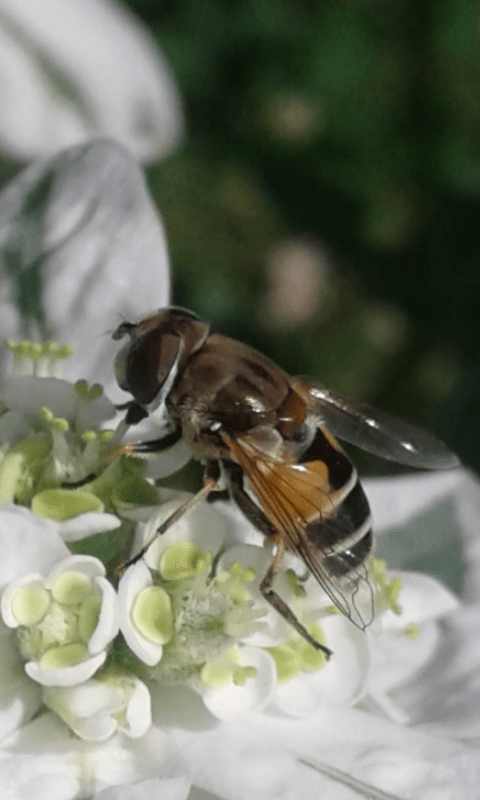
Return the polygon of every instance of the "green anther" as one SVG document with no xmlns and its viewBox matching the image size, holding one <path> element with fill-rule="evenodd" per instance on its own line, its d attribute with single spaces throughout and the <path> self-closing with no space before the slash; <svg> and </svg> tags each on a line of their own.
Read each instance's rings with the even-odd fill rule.
<svg viewBox="0 0 480 800">
<path fill-rule="evenodd" d="M 131 611 L 131 619 L 138 631 L 147 639 L 156 644 L 166 644 L 173 636 L 173 615 L 170 598 L 166 591 L 162 587 L 156 586 L 145 587 L 137 596 Z"/>
<path fill-rule="evenodd" d="M 42 346 L 40 343 L 32 342 L 26 342 L 26 348 L 29 359 L 36 360 L 42 355 Z"/>
<path fill-rule="evenodd" d="M 40 669 L 60 669 L 81 663 L 89 658 L 89 654 L 85 645 L 77 643 L 70 644 L 51 648 L 44 653 L 40 659 L 39 663 Z"/>
<path fill-rule="evenodd" d="M 66 419 L 58 417 L 53 417 L 50 423 L 52 430 L 53 430 L 59 433 L 66 433 L 69 428 L 69 423 Z"/>
<path fill-rule="evenodd" d="M 78 620 L 78 625 L 79 635 L 84 642 L 88 642 L 93 634 L 97 627 L 101 609 L 101 596 L 92 594 L 85 600 L 81 608 Z"/>
<path fill-rule="evenodd" d="M 277 679 L 280 683 L 291 679 L 297 675 L 301 670 L 301 660 L 299 654 L 293 649 L 285 644 L 268 648 L 268 650 L 274 659 L 277 670 Z"/>
<path fill-rule="evenodd" d="M 85 379 L 80 379 L 75 382 L 74 386 L 76 391 L 79 396 L 86 399 L 87 398 L 88 390 L 88 385 Z"/>
<path fill-rule="evenodd" d="M 88 443 L 94 441 L 98 438 L 98 434 L 97 432 L 93 430 L 89 430 L 82 433 L 80 438 L 84 443 Z"/>
<path fill-rule="evenodd" d="M 94 512 L 101 513 L 104 509 L 104 505 L 98 497 L 87 491 L 56 488 L 54 489 L 46 489 L 36 494 L 32 499 L 31 508 L 33 512 L 45 517 L 58 521 L 64 521 L 75 517 L 83 513 Z"/>
<path fill-rule="evenodd" d="M 88 401 L 92 401 L 97 399 L 102 396 L 103 392 L 103 387 L 97 383 L 90 386 L 87 383 L 83 378 L 75 383 L 75 388 L 78 395 L 84 400 Z"/>
<path fill-rule="evenodd" d="M 407 638 L 411 640 L 415 640 L 419 638 L 421 632 L 420 625 L 412 623 L 407 625 L 404 630 L 404 634 Z"/>
<path fill-rule="evenodd" d="M 402 587 L 402 582 L 399 577 L 395 577 L 385 586 L 385 593 L 389 603 L 389 606 L 394 614 L 400 615 L 402 611 L 401 607 L 397 602 L 399 593 Z"/>
<path fill-rule="evenodd" d="M 247 601 L 251 599 L 251 595 L 247 587 L 241 577 L 237 577 L 239 578 L 235 578 L 233 584 L 230 589 L 230 595 L 234 603 L 239 604 Z"/>
<path fill-rule="evenodd" d="M 42 352 L 43 355 L 48 356 L 55 356 L 57 351 L 58 347 L 55 342 L 50 341 L 46 341 L 48 342 L 43 343 Z"/>
<path fill-rule="evenodd" d="M 229 569 L 231 576 L 237 578 L 241 577 L 241 574 L 243 570 L 243 566 L 240 561 L 236 561 L 231 564 Z"/>
<path fill-rule="evenodd" d="M 161 556 L 159 564 L 159 570 L 162 577 L 166 580 L 180 580 L 194 576 L 198 572 L 208 567 L 211 562 L 211 553 L 210 556 L 197 545 L 189 541 L 184 541 L 171 545 L 165 550 Z"/>
<path fill-rule="evenodd" d="M 99 439 L 101 443 L 108 443 L 112 439 L 114 435 L 114 431 L 110 430 L 103 430 L 98 433 Z"/>
<path fill-rule="evenodd" d="M 53 412 L 51 410 L 44 406 L 41 410 L 40 415 L 41 420 L 46 423 L 49 424 L 54 418 Z"/>
<path fill-rule="evenodd" d="M 258 672 L 256 668 L 252 666 L 248 666 L 244 667 L 240 667 L 233 672 L 233 683 L 238 686 L 243 686 L 248 678 L 249 679 L 257 677 Z"/>
<path fill-rule="evenodd" d="M 256 574 L 254 569 L 250 567 L 244 568 L 240 561 L 235 561 L 230 567 L 230 575 L 234 578 L 238 579 L 242 581 L 249 582 L 255 578 Z"/>
<path fill-rule="evenodd" d="M 202 668 L 200 674 L 200 679 L 205 686 L 215 688 L 229 684 L 232 680 L 234 672 L 233 668 L 225 665 L 211 664 L 207 663 Z"/>
<path fill-rule="evenodd" d="M 332 605 L 333 606 L 329 606 L 325 609 L 325 613 L 329 615 L 339 614 L 341 613 L 339 609 L 336 606 Z"/>
<path fill-rule="evenodd" d="M 75 570 L 70 570 L 62 573 L 55 580 L 51 587 L 51 593 L 54 600 L 63 605 L 77 605 L 84 602 L 92 594 L 93 588 L 92 579 L 83 573 Z"/>
<path fill-rule="evenodd" d="M 31 585 L 20 588 L 15 594 L 12 601 L 12 611 L 19 625 L 32 626 L 38 623 L 43 617 L 47 610 L 50 603 L 50 597 L 49 593 L 42 585 L 36 584 Z"/>
<path fill-rule="evenodd" d="M 373 557 L 370 562 L 370 570 L 375 581 L 380 585 L 384 585 L 386 581 L 386 561 L 377 557 Z"/>
<path fill-rule="evenodd" d="M 65 359 L 70 357 L 74 354 L 75 350 L 74 346 L 70 345 L 57 345 L 56 357 L 60 359 Z"/>
<path fill-rule="evenodd" d="M 306 594 L 305 588 L 301 583 L 296 573 L 291 569 L 286 570 L 286 575 L 288 586 L 293 595 L 297 597 L 304 597 Z"/>
</svg>

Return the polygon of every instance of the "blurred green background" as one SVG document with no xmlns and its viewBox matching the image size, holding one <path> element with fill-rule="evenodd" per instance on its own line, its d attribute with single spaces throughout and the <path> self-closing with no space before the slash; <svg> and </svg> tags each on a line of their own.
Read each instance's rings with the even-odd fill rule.
<svg viewBox="0 0 480 800">
<path fill-rule="evenodd" d="M 470 0 L 407 0 L 310 2 L 303 0 L 215 0 L 130 0 L 128 4 L 149 26 L 170 60 L 184 98 L 189 132 L 181 150 L 149 171 L 150 185 L 165 220 L 174 270 L 174 300 L 212 320 L 216 328 L 258 347 L 292 373 L 316 376 L 325 384 L 435 430 L 472 466 L 480 470 L 480 88 L 479 4 Z M 364 462 L 368 471 L 380 471 L 379 462 Z"/>
<path fill-rule="evenodd" d="M 147 171 L 150 187 L 165 220 L 174 271 L 174 301 L 213 321 L 215 328 L 261 349 L 291 373 L 315 375 L 325 384 L 435 430 L 472 466 L 480 469 L 480 96 L 479 4 L 470 0 L 326 0 L 131 0 L 126 4 L 146 22 L 169 59 L 185 102 L 188 133 L 179 151 Z M 362 464 L 370 473 L 396 469 L 371 460 Z"/>
</svg>

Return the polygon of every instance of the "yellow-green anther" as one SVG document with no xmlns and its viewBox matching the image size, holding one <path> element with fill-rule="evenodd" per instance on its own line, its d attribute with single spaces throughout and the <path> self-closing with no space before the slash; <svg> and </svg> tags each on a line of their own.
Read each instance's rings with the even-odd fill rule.
<svg viewBox="0 0 480 800">
<path fill-rule="evenodd" d="M 137 596 L 132 607 L 131 614 L 132 622 L 140 633 L 150 641 L 156 644 L 166 644 L 173 636 L 173 615 L 170 598 L 166 591 L 160 586 L 150 586 L 142 590 Z"/>
<path fill-rule="evenodd" d="M 256 572 L 254 568 L 250 567 L 248 567 L 244 569 L 243 574 L 243 580 L 246 582 L 250 582 L 254 580 L 256 576 Z"/>
<path fill-rule="evenodd" d="M 268 648 L 268 650 L 274 659 L 276 665 L 278 682 L 284 682 L 296 676 L 301 671 L 301 662 L 299 654 L 293 649 L 286 645 L 280 645 Z"/>
<path fill-rule="evenodd" d="M 222 664 L 223 665 L 211 664 L 207 663 L 202 668 L 200 674 L 200 678 L 203 684 L 210 687 L 217 687 L 224 686 L 231 682 L 233 677 L 234 672 L 233 668 Z"/>
<path fill-rule="evenodd" d="M 329 606 L 325 609 L 325 613 L 330 615 L 339 614 L 341 613 L 339 609 L 335 606 L 331 605 L 333 606 Z"/>
<path fill-rule="evenodd" d="M 33 342 L 25 343 L 28 355 L 32 360 L 37 360 L 42 354 L 42 345 L 39 343 Z"/>
<path fill-rule="evenodd" d="M 52 411 L 46 407 L 45 406 L 41 408 L 40 416 L 42 420 L 43 421 L 48 424 L 53 420 L 54 416 Z"/>
<path fill-rule="evenodd" d="M 420 637 L 421 630 L 418 624 L 411 623 L 405 627 L 404 631 L 404 635 L 409 639 L 414 640 Z"/>
<path fill-rule="evenodd" d="M 58 521 L 64 521 L 75 517 L 83 513 L 94 512 L 98 513 L 104 511 L 104 505 L 100 499 L 95 495 L 87 491 L 56 488 L 57 489 L 47 489 L 38 493 L 33 497 L 31 507 L 33 512 L 43 516 Z"/>
<path fill-rule="evenodd" d="M 70 357 L 74 354 L 75 350 L 74 346 L 65 344 L 66 345 L 57 345 L 55 356 L 60 359 L 65 359 Z"/>
<path fill-rule="evenodd" d="M 230 569 L 229 569 L 231 576 L 237 578 L 237 577 L 241 577 L 241 574 L 243 570 L 243 566 L 240 561 L 235 561 L 230 565 Z"/>
<path fill-rule="evenodd" d="M 39 665 L 41 669 L 59 669 L 78 664 L 88 659 L 89 655 L 87 648 L 84 645 L 77 643 L 70 644 L 57 647 L 53 647 L 46 651 L 41 657 L 39 661 Z"/>
<path fill-rule="evenodd" d="M 111 441 L 114 435 L 114 431 L 110 430 L 103 430 L 99 432 L 98 436 L 101 443 L 107 443 Z"/>
<path fill-rule="evenodd" d="M 240 667 L 234 670 L 233 675 L 233 683 L 238 686 L 243 686 L 247 679 L 256 677 L 258 673 L 257 669 L 252 666 L 248 666 L 244 667 Z"/>
<path fill-rule="evenodd" d="M 372 557 L 370 564 L 370 569 L 373 577 L 375 581 L 381 585 L 386 582 L 386 561 L 377 557 Z"/>
<path fill-rule="evenodd" d="M 92 430 L 84 431 L 81 435 L 81 439 L 84 443 L 88 443 L 94 441 L 98 438 L 98 434 L 97 432 Z"/>
<path fill-rule="evenodd" d="M 402 580 L 398 577 L 394 577 L 385 587 L 385 593 L 387 598 L 389 602 L 389 606 L 394 613 L 398 615 L 401 614 L 402 608 L 397 602 L 399 593 L 402 587 Z"/>
<path fill-rule="evenodd" d="M 55 580 L 51 587 L 51 593 L 54 600 L 63 605 L 77 605 L 84 602 L 91 594 L 93 590 L 92 579 L 83 573 L 75 570 L 70 570 L 61 573 Z"/>
<path fill-rule="evenodd" d="M 304 587 L 301 583 L 296 573 L 291 569 L 287 569 L 286 574 L 287 582 L 290 590 L 294 596 L 299 597 L 305 596 L 306 592 Z"/>
<path fill-rule="evenodd" d="M 47 610 L 50 603 L 50 596 L 48 591 L 42 586 L 38 584 L 33 584 L 20 588 L 15 594 L 12 601 L 12 610 L 17 622 L 21 625 L 30 626 L 34 625 L 40 621 Z"/>
<path fill-rule="evenodd" d="M 54 417 L 51 421 L 51 426 L 53 430 L 59 433 L 66 433 L 69 428 L 69 424 L 67 420 L 63 418 L 58 417 Z"/>
<path fill-rule="evenodd" d="M 161 556 L 159 564 L 159 570 L 162 577 L 166 580 L 181 580 L 189 577 L 193 577 L 196 573 L 207 568 L 211 562 L 212 556 L 204 551 L 197 545 L 189 541 L 184 541 L 171 545 L 165 550 Z"/>
<path fill-rule="evenodd" d="M 88 401 L 92 401 L 101 397 L 103 393 L 103 387 L 99 384 L 94 384 L 89 386 L 86 381 L 82 379 L 83 380 L 78 380 L 75 384 L 75 388 L 78 395 L 83 399 Z"/>
<path fill-rule="evenodd" d="M 78 628 L 80 637 L 86 642 L 88 643 L 97 627 L 102 603 L 100 596 L 91 594 L 86 600 L 81 607 L 78 620 Z"/>
</svg>

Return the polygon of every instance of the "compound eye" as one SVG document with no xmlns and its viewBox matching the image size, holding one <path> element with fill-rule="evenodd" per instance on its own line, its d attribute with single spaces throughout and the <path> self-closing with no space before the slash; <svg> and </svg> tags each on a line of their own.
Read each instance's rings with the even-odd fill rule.
<svg viewBox="0 0 480 800">
<path fill-rule="evenodd" d="M 127 342 L 117 354 L 114 361 L 114 371 L 117 382 L 120 388 L 128 392 L 130 391 L 126 375 L 126 364 L 128 355 L 130 348 L 130 342 Z"/>
<path fill-rule="evenodd" d="M 177 358 L 181 344 L 181 340 L 177 336 L 165 333 L 155 328 L 136 338 L 119 354 L 115 365 L 117 377 L 120 386 L 130 392 L 139 404 L 146 406 L 155 401 L 161 393 L 162 388 L 178 365 Z"/>
</svg>

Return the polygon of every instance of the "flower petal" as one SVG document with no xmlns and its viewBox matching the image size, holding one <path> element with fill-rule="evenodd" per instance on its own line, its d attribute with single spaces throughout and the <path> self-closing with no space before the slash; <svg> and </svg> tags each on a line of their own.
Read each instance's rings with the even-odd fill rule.
<svg viewBox="0 0 480 800">
<path fill-rule="evenodd" d="M 201 502 L 185 514 L 162 535 L 155 539 L 145 555 L 145 561 L 150 567 L 157 569 L 161 554 L 172 544 L 188 541 L 198 545 L 203 550 L 217 554 L 221 548 L 225 537 L 225 521 L 222 515 L 205 502 Z M 156 507 L 152 516 L 146 525 L 139 523 L 136 539 L 133 548 L 133 552 L 137 552 L 140 547 L 151 539 L 160 525 L 186 500 L 192 496 L 185 493 L 179 493 L 179 498 L 162 504 L 160 508 Z"/>
<path fill-rule="evenodd" d="M 121 579 L 118 588 L 118 604 L 120 628 L 127 644 L 135 655 L 144 663 L 150 666 L 156 665 L 161 659 L 163 652 L 163 645 L 146 638 L 133 623 L 131 614 L 136 597 L 143 589 L 152 585 L 153 581 L 149 570 L 145 563 L 141 561 L 127 568 Z"/>
<path fill-rule="evenodd" d="M 99 135 L 112 136 L 131 149 L 138 158 L 148 160 L 163 156 L 178 140 L 182 125 L 179 98 L 169 71 L 153 40 L 135 17 L 119 5 L 103 0 L 42 0 L 41 4 L 20 4 L 12 0 L 0 0 L 0 60 L 2 116 L 0 122 L 0 141 L 2 149 L 19 159 L 30 159 L 48 154 Z"/>
<path fill-rule="evenodd" d="M 25 663 L 25 671 L 30 678 L 43 686 L 51 686 L 68 687 L 75 686 L 82 683 L 92 677 L 104 663 L 106 658 L 106 652 L 104 651 L 71 666 L 63 666 L 59 668 L 41 668 L 37 662 L 33 661 Z"/>
<path fill-rule="evenodd" d="M 117 529 L 121 524 L 121 520 L 113 514 L 105 513 L 86 512 L 71 519 L 59 522 L 57 527 L 60 537 L 66 542 L 71 542 L 78 541 L 96 534 L 102 533 Z"/>
<path fill-rule="evenodd" d="M 16 578 L 34 569 L 41 573 L 47 572 L 55 564 L 69 552 L 56 532 L 56 526 L 51 521 L 34 514 L 27 509 L 17 506 L 8 506 L 0 510 L 0 550 L 2 554 L 0 566 L 0 589 Z"/>
<path fill-rule="evenodd" d="M 240 685 L 230 682 L 223 686 L 203 689 L 202 694 L 205 705 L 212 714 L 221 720 L 230 720 L 239 718 L 263 707 L 268 703 L 274 692 L 276 677 L 276 670 L 274 661 L 268 652 L 254 647 L 240 647 L 241 656 L 239 666 L 253 667 L 257 674 L 246 679 L 244 684 Z"/>
<path fill-rule="evenodd" d="M 60 342 L 75 345 L 76 357 L 65 363 L 64 374 L 76 380 L 79 376 L 102 383 L 110 396 L 122 396 L 113 375 L 113 360 L 118 347 L 105 332 L 116 328 L 121 315 L 130 319 L 166 304 L 169 293 L 168 260 L 162 228 L 146 191 L 144 178 L 132 157 L 117 142 L 100 140 L 65 151 L 48 162 L 33 165 L 20 174 L 0 195 L 0 284 L 8 287 L 8 297 L 16 298 L 24 293 L 23 283 L 34 280 L 39 287 L 38 306 L 28 322 L 38 330 L 39 323 Z M 16 322 L 8 314 L 0 320 L 0 336 L 24 335 L 21 318 L 18 312 Z"/>
</svg>

